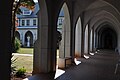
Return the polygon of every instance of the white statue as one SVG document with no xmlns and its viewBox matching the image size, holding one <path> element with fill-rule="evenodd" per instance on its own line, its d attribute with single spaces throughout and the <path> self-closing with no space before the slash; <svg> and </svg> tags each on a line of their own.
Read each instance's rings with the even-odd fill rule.
<svg viewBox="0 0 120 80">
<path fill-rule="evenodd" d="M 30 47 L 30 36 L 27 36 L 27 47 Z"/>
</svg>

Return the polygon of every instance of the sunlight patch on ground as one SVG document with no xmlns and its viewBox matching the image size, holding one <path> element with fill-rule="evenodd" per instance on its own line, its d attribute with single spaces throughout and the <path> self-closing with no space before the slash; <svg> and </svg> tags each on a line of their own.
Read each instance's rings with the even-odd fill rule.
<svg viewBox="0 0 120 80">
<path fill-rule="evenodd" d="M 90 52 L 90 55 L 94 55 L 95 54 Z"/>
<path fill-rule="evenodd" d="M 24 78 L 26 79 L 22 79 L 25 80 L 30 80 L 28 78 Z"/>
<path fill-rule="evenodd" d="M 74 61 L 76 65 L 78 65 L 82 62 L 81 61 L 77 61 L 76 57 L 74 60 Z"/>
<path fill-rule="evenodd" d="M 101 50 L 96 50 L 99 51 Z"/>
<path fill-rule="evenodd" d="M 84 56 L 85 59 L 89 59 L 89 56 L 85 55 Z"/>
<path fill-rule="evenodd" d="M 58 64 L 56 67 L 56 71 L 54 79 L 58 78 L 60 76 L 65 73 L 65 71 L 60 69 L 58 69 Z"/>
</svg>

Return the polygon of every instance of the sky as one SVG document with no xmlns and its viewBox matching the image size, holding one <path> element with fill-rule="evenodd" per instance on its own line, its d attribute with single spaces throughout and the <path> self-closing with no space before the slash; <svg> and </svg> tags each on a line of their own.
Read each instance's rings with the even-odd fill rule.
<svg viewBox="0 0 120 80">
<path fill-rule="evenodd" d="M 33 0 L 36 2 L 38 2 L 38 0 Z"/>
</svg>

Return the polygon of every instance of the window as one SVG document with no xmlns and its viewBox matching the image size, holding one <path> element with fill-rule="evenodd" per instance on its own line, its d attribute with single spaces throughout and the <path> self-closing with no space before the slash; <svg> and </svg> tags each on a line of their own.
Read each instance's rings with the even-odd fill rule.
<svg viewBox="0 0 120 80">
<path fill-rule="evenodd" d="M 26 20 L 26 25 L 29 26 L 30 24 L 30 20 Z"/>
<path fill-rule="evenodd" d="M 36 26 L 36 20 L 34 18 L 33 23 L 33 25 Z"/>
<path fill-rule="evenodd" d="M 59 25 L 62 25 L 62 19 L 59 19 Z"/>
<path fill-rule="evenodd" d="M 23 10 L 23 15 L 30 15 L 32 11 L 30 10 Z"/>
<path fill-rule="evenodd" d="M 15 23 L 16 26 L 19 26 L 19 20 L 17 19 Z"/>
<path fill-rule="evenodd" d="M 22 26 L 25 26 L 25 20 L 22 20 Z"/>
</svg>

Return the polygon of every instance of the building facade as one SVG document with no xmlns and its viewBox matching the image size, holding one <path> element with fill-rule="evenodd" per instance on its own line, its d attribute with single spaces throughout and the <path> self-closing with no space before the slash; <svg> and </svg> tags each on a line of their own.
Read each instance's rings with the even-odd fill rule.
<svg viewBox="0 0 120 80">
<path fill-rule="evenodd" d="M 22 7 L 20 8 L 22 12 L 21 14 L 17 14 L 17 22 L 18 24 L 17 29 L 15 33 L 15 36 L 20 40 L 22 47 L 33 47 L 36 40 L 37 40 L 37 36 L 38 22 L 38 18 L 37 14 L 40 9 L 38 3 L 37 4 L 36 2 L 34 11 L 28 9 L 24 7 Z M 58 26 L 57 29 L 61 34 L 62 32 L 62 23 L 64 18 L 64 14 L 62 10 L 59 15 L 57 26 Z"/>
</svg>

